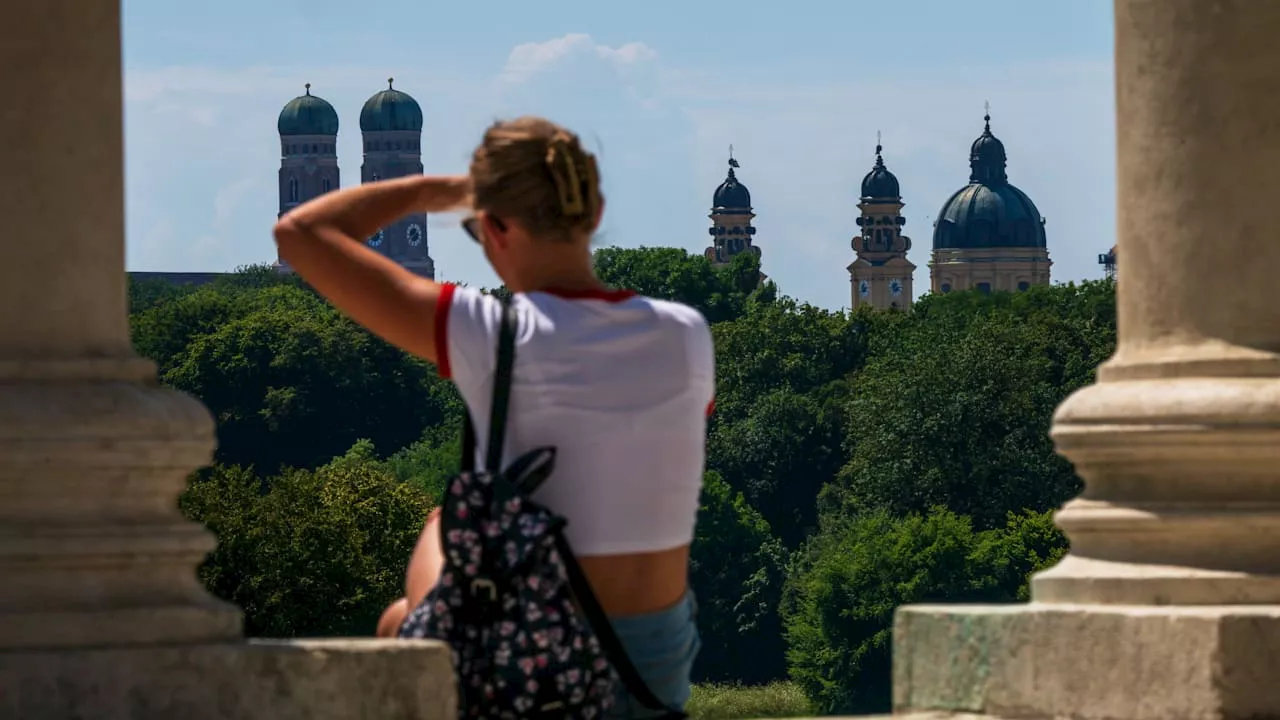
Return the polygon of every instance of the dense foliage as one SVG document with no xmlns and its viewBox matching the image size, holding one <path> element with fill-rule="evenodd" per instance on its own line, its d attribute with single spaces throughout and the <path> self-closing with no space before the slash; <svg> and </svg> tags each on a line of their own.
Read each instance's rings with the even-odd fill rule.
<svg viewBox="0 0 1280 720">
<path fill-rule="evenodd" d="M 912 601 L 1025 601 L 1028 574 L 1057 560 L 1066 545 L 1047 513 L 1079 490 L 1070 466 L 1053 453 L 1047 434 L 1052 411 L 1065 395 L 1088 382 L 1114 345 L 1114 292 L 1109 282 L 1042 287 L 1015 294 L 956 293 L 922 298 L 910 312 L 834 312 L 782 297 L 748 255 L 721 269 L 679 249 L 597 250 L 597 270 L 608 283 L 694 305 L 710 320 L 717 349 L 717 409 L 708 427 L 708 465 L 691 569 L 704 644 L 695 673 L 718 688 L 755 683 L 769 699 L 798 688 L 814 711 L 851 713 L 887 710 L 891 621 L 895 607 Z M 213 592 L 244 607 L 250 634 L 284 636 L 370 633 L 382 608 L 399 593 L 406 563 L 424 515 L 458 466 L 460 405 L 456 392 L 428 366 L 379 341 L 335 311 L 297 280 L 256 267 L 199 288 L 144 282 L 131 285 L 131 322 L 136 346 L 159 364 L 162 381 L 200 397 L 219 421 L 217 465 L 196 475 L 182 501 L 184 512 L 215 530 L 221 542 L 200 571 Z"/>
</svg>

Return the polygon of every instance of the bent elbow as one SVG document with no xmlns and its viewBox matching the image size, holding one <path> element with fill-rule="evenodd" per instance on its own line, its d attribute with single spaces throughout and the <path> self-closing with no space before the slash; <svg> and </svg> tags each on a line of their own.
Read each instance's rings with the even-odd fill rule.
<svg viewBox="0 0 1280 720">
<path fill-rule="evenodd" d="M 307 244 L 307 238 L 312 234 L 287 213 L 286 215 L 278 220 L 273 229 L 273 236 L 281 259 L 287 262 L 291 262 L 292 256 Z"/>
<path fill-rule="evenodd" d="M 281 247 L 294 240 L 302 235 L 302 231 L 297 224 L 288 214 L 277 221 L 273 228 L 273 236 L 277 245 Z"/>
</svg>

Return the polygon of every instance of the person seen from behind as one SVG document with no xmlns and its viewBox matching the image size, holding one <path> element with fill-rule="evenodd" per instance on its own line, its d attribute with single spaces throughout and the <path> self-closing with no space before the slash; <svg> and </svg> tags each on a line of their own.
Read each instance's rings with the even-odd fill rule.
<svg viewBox="0 0 1280 720">
<path fill-rule="evenodd" d="M 562 533 L 630 663 L 664 710 L 681 712 L 690 695 L 690 670 L 700 647 L 694 597 L 688 585 L 688 567 L 704 468 L 706 420 L 714 401 L 714 356 L 709 328 L 698 310 L 604 286 L 594 273 L 590 243 L 605 210 L 596 162 L 576 135 L 544 118 L 524 117 L 491 125 L 473 154 L 468 175 L 403 177 L 330 192 L 289 212 L 275 226 L 281 260 L 343 312 L 376 335 L 433 364 L 457 385 L 475 432 L 477 456 L 483 455 L 489 434 L 497 355 L 505 318 L 515 337 L 502 457 L 504 467 L 539 447 L 555 448 L 554 470 L 529 497 L 566 522 Z M 463 225 L 512 295 L 508 304 L 473 287 L 440 283 L 414 274 L 370 247 L 364 240 L 407 214 L 465 212 Z M 452 581 L 439 508 L 430 514 L 407 569 L 404 597 L 388 607 L 377 627 L 380 637 L 423 636 L 413 625 L 432 610 L 432 588 Z M 614 683 L 608 718 L 663 717 L 640 701 L 627 682 Z M 560 706 L 551 689 L 528 687 L 547 708 Z M 501 691 L 480 679 L 488 698 Z"/>
</svg>

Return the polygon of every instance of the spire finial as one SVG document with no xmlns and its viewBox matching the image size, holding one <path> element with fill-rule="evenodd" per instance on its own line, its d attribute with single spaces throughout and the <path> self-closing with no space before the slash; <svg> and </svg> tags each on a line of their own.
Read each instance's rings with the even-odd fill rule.
<svg viewBox="0 0 1280 720">
<path fill-rule="evenodd" d="M 394 78 L 389 77 L 387 81 L 388 83 L 388 90 L 393 89 L 393 86 Z"/>
<path fill-rule="evenodd" d="M 881 131 L 877 130 L 876 154 L 878 158 L 881 154 L 882 150 L 882 142 Z"/>
<path fill-rule="evenodd" d="M 730 167 L 729 175 L 733 177 L 733 172 L 732 168 L 740 167 L 740 165 L 733 155 L 733 146 L 732 143 L 729 147 L 729 157 L 728 164 Z"/>
<path fill-rule="evenodd" d="M 309 96 L 310 94 L 311 83 L 307 82 L 306 84 L 305 82 L 305 88 L 306 92 L 305 94 Z"/>
<path fill-rule="evenodd" d="M 990 105 L 989 101 L 984 101 L 984 115 L 985 131 L 990 132 Z"/>
</svg>

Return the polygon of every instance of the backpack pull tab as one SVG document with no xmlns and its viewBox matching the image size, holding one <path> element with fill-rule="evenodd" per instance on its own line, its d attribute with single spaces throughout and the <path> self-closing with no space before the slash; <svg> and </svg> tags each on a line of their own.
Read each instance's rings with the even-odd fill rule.
<svg viewBox="0 0 1280 720">
<path fill-rule="evenodd" d="M 471 597 L 480 598 L 482 592 L 486 595 L 485 599 L 492 603 L 497 601 L 497 592 L 496 585 L 490 580 L 483 578 L 477 578 L 472 580 L 470 587 Z"/>
</svg>

